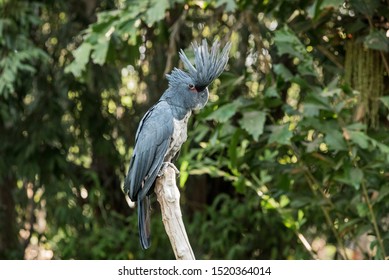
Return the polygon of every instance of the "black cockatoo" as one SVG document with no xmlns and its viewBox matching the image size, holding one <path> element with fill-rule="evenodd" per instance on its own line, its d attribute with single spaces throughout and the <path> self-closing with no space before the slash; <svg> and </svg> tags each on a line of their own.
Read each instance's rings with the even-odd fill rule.
<svg viewBox="0 0 389 280">
<path fill-rule="evenodd" d="M 137 203 L 139 235 L 142 248 L 147 249 L 150 245 L 150 205 L 149 196 L 155 180 L 164 164 L 172 162 L 187 138 L 187 124 L 193 110 L 203 109 L 208 100 L 209 93 L 207 88 L 223 71 L 228 61 L 228 57 L 231 46 L 229 41 L 220 52 L 220 43 L 216 40 L 209 51 L 205 38 L 199 46 L 196 42 L 192 44 L 195 58 L 195 67 L 191 63 L 185 54 L 181 49 L 179 56 L 187 71 L 174 68 L 171 73 L 167 75 L 169 86 L 157 103 L 146 112 L 140 123 L 135 136 L 135 145 L 124 187 L 124 191 L 132 201 Z"/>
</svg>

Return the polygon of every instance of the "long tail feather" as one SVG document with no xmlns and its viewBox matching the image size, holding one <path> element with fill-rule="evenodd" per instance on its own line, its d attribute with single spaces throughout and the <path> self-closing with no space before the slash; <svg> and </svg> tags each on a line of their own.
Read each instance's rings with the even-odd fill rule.
<svg viewBox="0 0 389 280">
<path fill-rule="evenodd" d="M 148 196 L 147 196 L 142 200 L 143 199 L 138 199 L 138 218 L 139 236 L 141 245 L 143 249 L 145 249 L 149 248 L 151 244 L 150 237 L 151 230 L 150 225 L 150 200 Z"/>
</svg>

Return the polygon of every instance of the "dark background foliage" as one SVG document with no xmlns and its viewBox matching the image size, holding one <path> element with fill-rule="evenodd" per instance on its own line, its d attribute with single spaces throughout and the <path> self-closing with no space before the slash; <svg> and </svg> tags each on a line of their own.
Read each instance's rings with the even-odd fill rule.
<svg viewBox="0 0 389 280">
<path fill-rule="evenodd" d="M 176 164 L 181 173 L 179 179 L 184 219 L 197 259 L 385 259 L 389 253 L 389 124 L 388 120 L 389 98 L 389 3 L 385 0 L 298 0 L 294 1 L 218 0 L 110 0 L 54 1 L 0 0 L 0 259 L 170 259 L 174 257 L 162 224 L 158 204 L 153 201 L 152 232 L 152 248 L 143 252 L 138 243 L 136 209 L 129 207 L 121 189 L 132 151 L 135 131 L 143 114 L 160 96 L 167 85 L 165 74 L 179 64 L 177 53 L 182 48 L 190 53 L 190 43 L 205 38 L 211 43 L 217 37 L 223 44 L 229 39 L 233 45 L 227 70 L 210 88 L 211 96 L 208 105 L 191 119 L 188 139 Z"/>
</svg>

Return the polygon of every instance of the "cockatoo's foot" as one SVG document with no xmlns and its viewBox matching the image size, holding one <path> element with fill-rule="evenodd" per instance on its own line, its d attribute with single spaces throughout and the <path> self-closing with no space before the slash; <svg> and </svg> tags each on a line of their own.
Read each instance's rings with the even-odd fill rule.
<svg viewBox="0 0 389 280">
<path fill-rule="evenodd" d="M 162 165 L 160 170 L 157 175 L 159 177 L 163 176 L 165 172 L 167 167 L 169 166 L 174 169 L 175 172 L 179 177 L 180 173 L 180 172 L 175 165 L 171 162 L 164 162 Z"/>
</svg>

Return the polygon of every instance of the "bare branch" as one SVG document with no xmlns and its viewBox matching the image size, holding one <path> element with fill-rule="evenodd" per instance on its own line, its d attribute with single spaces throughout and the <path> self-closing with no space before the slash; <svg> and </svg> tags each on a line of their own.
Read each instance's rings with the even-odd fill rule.
<svg viewBox="0 0 389 280">
<path fill-rule="evenodd" d="M 155 188 L 155 192 L 157 196 L 157 199 L 161 206 L 162 218 L 166 232 L 169 238 L 175 255 L 177 260 L 194 260 L 195 257 L 188 239 L 184 224 L 182 219 L 182 215 L 179 202 L 180 198 L 180 193 L 176 184 L 176 172 L 172 166 L 168 165 L 164 170 L 163 175 L 156 180 Z"/>
</svg>

